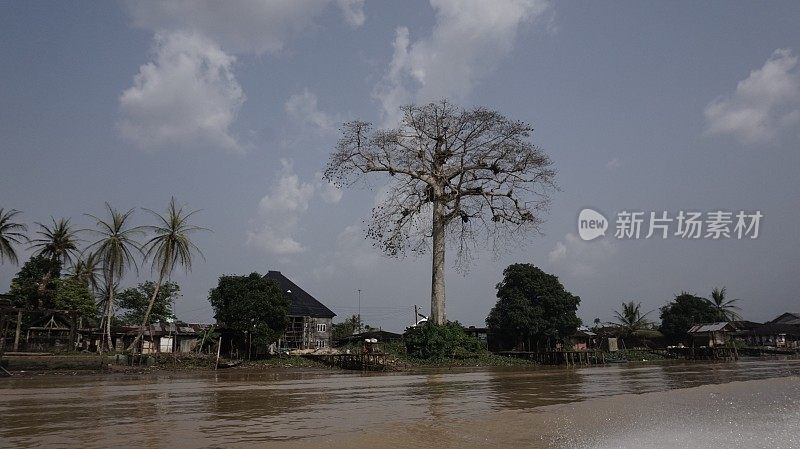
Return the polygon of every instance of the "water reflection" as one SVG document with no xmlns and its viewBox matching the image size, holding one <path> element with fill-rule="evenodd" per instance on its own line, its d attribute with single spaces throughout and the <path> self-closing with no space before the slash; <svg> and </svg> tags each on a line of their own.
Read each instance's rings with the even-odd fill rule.
<svg viewBox="0 0 800 449">
<path fill-rule="evenodd" d="M 723 382 L 800 374 L 800 360 L 707 364 L 612 365 L 603 367 L 454 370 L 408 374 L 365 374 L 334 371 L 280 372 L 258 372 L 230 371 L 217 373 L 163 374 L 134 377 L 109 377 L 95 376 L 10 379 L 0 381 L 0 446 L 24 447 L 55 446 L 106 447 L 116 445 L 152 447 L 177 446 L 214 446 L 294 439 L 368 430 L 372 427 L 414 422 L 429 423 L 433 426 L 457 418 L 471 418 L 502 409 L 526 410 L 548 405 L 628 393 L 639 393 Z"/>
</svg>

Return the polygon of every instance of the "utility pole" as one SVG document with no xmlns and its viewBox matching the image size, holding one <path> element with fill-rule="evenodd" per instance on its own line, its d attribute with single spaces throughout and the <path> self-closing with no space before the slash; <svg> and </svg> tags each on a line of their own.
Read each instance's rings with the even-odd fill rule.
<svg viewBox="0 0 800 449">
<path fill-rule="evenodd" d="M 418 323 L 418 307 L 415 303 L 414 308 L 414 320 L 413 318 L 414 325 L 415 327 Z"/>
<path fill-rule="evenodd" d="M 362 327 L 361 316 L 360 312 L 361 302 L 361 294 L 362 290 L 358 288 L 357 293 L 358 291 L 358 331 L 360 334 Z"/>
</svg>

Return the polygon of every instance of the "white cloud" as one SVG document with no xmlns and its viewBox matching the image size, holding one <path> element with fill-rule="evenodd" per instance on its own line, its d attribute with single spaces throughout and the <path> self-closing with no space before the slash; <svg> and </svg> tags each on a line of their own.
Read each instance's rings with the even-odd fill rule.
<svg viewBox="0 0 800 449">
<path fill-rule="evenodd" d="M 760 69 L 753 70 L 747 78 L 739 82 L 733 95 L 716 99 L 707 105 L 704 112 L 707 126 L 706 132 L 710 134 L 728 134 L 747 144 L 775 142 L 778 138 L 781 131 L 797 125 L 800 121 L 800 70 L 798 70 L 798 58 L 792 54 L 791 49 L 777 49 Z"/>
<path fill-rule="evenodd" d="M 317 181 L 316 188 L 322 200 L 327 203 L 331 204 L 335 204 L 339 202 L 343 195 L 343 191 L 333 183 L 323 178 L 322 172 L 318 172 L 314 175 Z"/>
<path fill-rule="evenodd" d="M 260 55 L 266 53 L 274 53 L 283 49 L 287 38 L 311 24 L 314 17 L 325 9 L 327 3 L 315 0 L 238 0 L 234 2 L 224 2 L 213 0 L 184 0 L 154 1 L 131 1 L 127 3 L 135 26 L 159 32 L 165 30 L 184 30 L 200 34 L 219 43 L 225 50 L 234 54 L 252 53 Z"/>
<path fill-rule="evenodd" d="M 606 168 L 610 170 L 613 170 L 618 168 L 622 165 L 619 159 L 618 158 L 614 158 L 612 159 L 606 163 Z"/>
<path fill-rule="evenodd" d="M 120 107 L 123 117 L 119 125 L 124 138 L 143 148 L 154 149 L 170 147 L 215 147 L 240 151 L 241 146 L 229 130 L 245 98 L 233 72 L 234 55 L 260 55 L 279 52 L 293 35 L 312 26 L 315 18 L 331 4 L 333 0 L 240 0 L 225 2 L 214 0 L 173 0 L 167 1 L 142 0 L 126 2 L 134 26 L 155 32 L 154 60 L 142 66 L 134 79 L 134 85 L 120 96 Z M 337 0 L 336 5 L 342 10 L 345 21 L 356 28 L 364 23 L 363 0 Z M 314 118 L 317 125 L 331 126 L 319 112 Z"/>
<path fill-rule="evenodd" d="M 311 202 L 317 194 L 325 202 L 331 204 L 339 203 L 343 192 L 323 178 L 321 173 L 315 173 L 313 182 L 305 182 L 295 173 L 292 161 L 285 159 L 281 159 L 281 169 L 275 182 L 270 188 L 270 192 L 261 199 L 258 206 L 257 218 L 252 221 L 250 230 L 247 237 L 247 243 L 274 255 L 285 256 L 306 252 L 306 247 L 299 242 L 295 237 L 300 218 L 308 211 Z"/>
<path fill-rule="evenodd" d="M 306 248 L 295 239 L 294 235 L 300 215 L 307 211 L 310 202 L 314 194 L 314 184 L 302 182 L 293 169 L 292 162 L 285 159 L 281 159 L 282 168 L 278 179 L 271 189 L 270 193 L 266 195 L 260 200 L 258 210 L 258 218 L 255 225 L 255 230 L 248 232 L 247 243 L 262 249 L 271 254 L 283 256 L 304 252 Z"/>
<path fill-rule="evenodd" d="M 334 120 L 327 114 L 319 110 L 317 96 L 306 88 L 302 93 L 292 95 L 285 103 L 284 108 L 287 114 L 296 121 L 303 123 L 310 124 L 322 131 L 328 131 L 334 129 Z"/>
<path fill-rule="evenodd" d="M 616 247 L 610 242 L 604 239 L 590 242 L 583 241 L 579 237 L 572 233 L 567 233 L 563 241 L 557 242 L 553 250 L 549 251 L 548 258 L 549 262 L 555 267 L 566 271 L 573 276 L 588 276 L 594 274 L 602 264 L 608 263 L 609 257 L 616 253 Z"/>
<path fill-rule="evenodd" d="M 229 1 L 207 0 L 133 0 L 126 3 L 135 26 L 157 32 L 168 30 L 184 30 L 203 35 L 217 42 L 227 51 L 233 54 L 258 54 L 281 52 L 289 38 L 312 25 L 315 17 L 324 12 L 330 2 L 326 0 L 241 0 Z M 363 0 L 337 0 L 336 4 L 340 8 L 347 23 L 355 27 L 364 24 Z"/>
<path fill-rule="evenodd" d="M 143 149 L 201 147 L 217 147 L 229 150 L 241 150 L 241 146 L 229 131 L 245 97 L 232 71 L 236 58 L 227 54 L 215 43 L 198 34 L 180 33 L 157 33 L 153 53 L 153 61 L 141 66 L 132 86 L 123 92 L 119 99 L 121 110 L 125 117 L 118 123 L 123 137 Z"/>
<path fill-rule="evenodd" d="M 491 72 L 512 50 L 519 26 L 542 16 L 550 8 L 546 0 L 498 0 L 489 2 L 481 0 L 430 0 L 436 12 L 436 22 L 430 36 L 411 42 L 408 29 L 404 27 L 397 28 L 394 44 L 394 54 L 384 81 L 377 89 L 375 96 L 380 101 L 389 123 L 397 114 L 397 107 L 410 101 L 427 101 L 442 97 L 447 97 L 461 100 L 472 91 L 475 84 Z"/>
<path fill-rule="evenodd" d="M 365 0 L 337 0 L 337 4 L 341 10 L 347 23 L 354 27 L 359 27 L 363 25 L 366 18 L 363 9 Z"/>
<path fill-rule="evenodd" d="M 365 233 L 361 226 L 354 224 L 345 227 L 337 236 L 335 249 L 317 260 L 318 266 L 313 270 L 315 275 L 318 279 L 330 279 L 338 275 L 354 270 L 360 273 L 366 273 L 375 272 L 382 262 L 382 253 L 371 245 L 369 241 L 365 239 Z"/>
</svg>

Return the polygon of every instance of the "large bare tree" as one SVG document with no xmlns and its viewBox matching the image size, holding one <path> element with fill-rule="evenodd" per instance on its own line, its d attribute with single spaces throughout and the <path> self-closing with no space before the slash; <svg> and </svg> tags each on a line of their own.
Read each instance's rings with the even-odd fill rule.
<svg viewBox="0 0 800 449">
<path fill-rule="evenodd" d="M 432 249 L 431 319 L 438 324 L 445 324 L 445 249 L 448 241 L 457 248 L 456 265 L 465 268 L 477 247 L 484 245 L 497 252 L 538 231 L 542 221 L 542 214 L 549 206 L 555 175 L 551 160 L 540 148 L 530 142 L 532 128 L 526 123 L 509 119 L 497 112 L 480 107 L 465 110 L 444 100 L 426 105 L 409 105 L 402 108 L 403 116 L 398 128 L 376 129 L 369 123 L 361 121 L 346 122 L 336 148 L 330 159 L 325 176 L 340 186 L 350 186 L 365 179 L 369 173 L 385 173 L 392 177 L 382 201 L 374 208 L 366 233 L 387 255 L 398 256 L 409 250 L 423 252 Z"/>
</svg>

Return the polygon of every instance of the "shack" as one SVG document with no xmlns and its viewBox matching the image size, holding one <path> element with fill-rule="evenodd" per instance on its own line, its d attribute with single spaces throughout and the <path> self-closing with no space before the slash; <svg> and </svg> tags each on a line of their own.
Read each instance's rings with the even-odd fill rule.
<svg viewBox="0 0 800 449">
<path fill-rule="evenodd" d="M 340 338 L 333 341 L 334 346 L 342 346 L 347 344 L 358 343 L 368 340 L 374 339 L 381 343 L 402 341 L 403 337 L 402 334 L 379 330 L 372 330 Z"/>
<path fill-rule="evenodd" d="M 580 326 L 570 338 L 569 336 L 569 342 L 571 343 L 573 350 L 579 350 L 579 351 L 597 348 L 598 337 L 596 333 L 590 330 L 588 327 Z"/>
<path fill-rule="evenodd" d="M 195 351 L 200 342 L 200 336 L 210 325 L 206 324 L 173 322 L 162 323 L 152 323 L 146 328 L 137 352 L 144 354 L 163 353 L 189 353 Z M 124 326 L 119 329 L 123 335 L 122 339 L 126 347 L 133 341 L 141 328 L 140 326 Z"/>
<path fill-rule="evenodd" d="M 489 338 L 489 332 L 487 327 L 481 327 L 469 326 L 463 330 L 469 335 L 473 336 L 481 342 L 485 348 L 488 348 Z"/>
<path fill-rule="evenodd" d="M 736 326 L 730 322 L 716 322 L 712 323 L 703 323 L 692 326 L 688 331 L 691 341 L 691 346 L 702 347 L 710 347 L 725 346 L 728 340 L 729 335 L 737 331 Z"/>
</svg>

